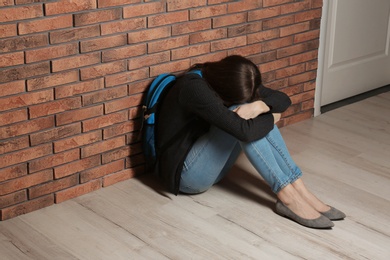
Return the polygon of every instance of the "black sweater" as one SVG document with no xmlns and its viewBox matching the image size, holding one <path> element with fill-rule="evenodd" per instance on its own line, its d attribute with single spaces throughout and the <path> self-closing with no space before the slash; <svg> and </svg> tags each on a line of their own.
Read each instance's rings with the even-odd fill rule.
<svg viewBox="0 0 390 260">
<path fill-rule="evenodd" d="M 248 142 L 261 139 L 271 131 L 274 125 L 274 119 L 272 113 L 280 113 L 286 110 L 290 106 L 291 102 L 288 96 L 282 92 L 273 90 L 260 85 L 259 90 L 261 100 L 265 102 L 271 109 L 268 113 L 262 114 L 253 119 L 245 120 L 226 107 L 223 102 L 204 79 L 195 74 L 188 74 L 179 78 L 176 83 L 169 91 L 165 97 L 159 108 L 157 126 L 157 147 L 161 150 L 158 162 L 158 173 L 165 181 L 170 191 L 176 194 L 178 193 L 181 171 L 187 154 L 196 140 L 208 131 L 210 125 L 214 125 L 227 132 L 241 141 Z"/>
</svg>

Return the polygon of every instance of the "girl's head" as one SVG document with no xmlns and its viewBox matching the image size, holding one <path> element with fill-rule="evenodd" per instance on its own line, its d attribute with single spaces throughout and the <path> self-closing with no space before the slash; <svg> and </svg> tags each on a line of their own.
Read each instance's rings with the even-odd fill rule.
<svg viewBox="0 0 390 260">
<path fill-rule="evenodd" d="M 226 105 L 239 104 L 252 101 L 257 98 L 257 89 L 261 82 L 261 75 L 259 70 L 255 64 L 249 60 L 241 56 L 233 55 L 216 62 L 208 62 L 201 65 L 203 76 L 213 89 L 219 95 Z"/>
</svg>

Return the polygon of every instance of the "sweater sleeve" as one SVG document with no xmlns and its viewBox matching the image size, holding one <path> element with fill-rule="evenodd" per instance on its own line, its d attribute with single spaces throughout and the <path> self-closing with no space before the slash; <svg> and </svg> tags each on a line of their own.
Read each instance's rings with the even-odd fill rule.
<svg viewBox="0 0 390 260">
<path fill-rule="evenodd" d="M 269 106 L 271 110 L 268 112 L 273 113 L 281 113 L 285 111 L 291 104 L 291 101 L 289 97 L 284 93 L 279 91 L 264 87 L 265 86 L 261 85 L 259 87 L 259 93 L 261 100 Z"/>
<path fill-rule="evenodd" d="M 274 119 L 272 113 L 262 114 L 253 119 L 245 120 L 229 109 L 224 105 L 222 101 L 203 79 L 199 78 L 185 80 L 181 89 L 179 98 L 179 102 L 182 107 L 188 111 L 195 114 L 200 118 L 232 135 L 241 141 L 248 142 L 260 139 L 269 133 L 274 128 Z"/>
</svg>

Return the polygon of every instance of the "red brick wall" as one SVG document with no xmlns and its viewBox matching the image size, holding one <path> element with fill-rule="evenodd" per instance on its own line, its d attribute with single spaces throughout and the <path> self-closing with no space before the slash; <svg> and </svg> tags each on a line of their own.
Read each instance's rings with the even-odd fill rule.
<svg viewBox="0 0 390 260">
<path fill-rule="evenodd" d="M 239 54 L 248 57 L 260 66 L 266 86 L 284 91 L 292 97 L 293 104 L 284 115 L 280 127 L 312 117 L 316 72 L 319 31 L 322 0 L 185 0 L 156 1 L 144 0 L 1 0 L 0 8 L 0 219 L 4 220 L 84 194 L 132 177 L 144 170 L 140 144 L 135 140 L 139 126 L 137 119 L 142 94 L 150 79 L 163 72 L 181 71 L 195 63 L 220 59 L 231 54 Z"/>
</svg>

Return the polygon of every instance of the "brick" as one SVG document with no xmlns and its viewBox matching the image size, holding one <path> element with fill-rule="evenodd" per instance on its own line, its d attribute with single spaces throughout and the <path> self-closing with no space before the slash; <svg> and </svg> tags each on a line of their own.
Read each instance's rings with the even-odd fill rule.
<svg viewBox="0 0 390 260">
<path fill-rule="evenodd" d="M 4 82 L 13 81 L 24 79 L 36 76 L 38 76 L 50 73 L 50 63 L 48 62 L 44 62 L 40 63 L 37 63 L 29 65 L 21 66 L 3 70 L 1 75 L 0 73 L 0 82 Z"/>
<path fill-rule="evenodd" d="M 53 90 L 49 89 L 51 90 L 45 90 L 37 92 L 33 92 L 24 94 L 21 94 L 16 96 L 12 96 L 0 99 L 0 111 L 4 111 L 13 109 L 32 105 L 50 101 L 53 100 Z"/>
<path fill-rule="evenodd" d="M 100 142 L 92 144 L 82 148 L 81 149 L 82 158 L 83 158 L 98 154 L 113 150 L 117 148 L 122 147 L 125 145 L 125 137 L 123 136 L 122 136 L 110 139 Z"/>
<path fill-rule="evenodd" d="M 121 19 L 122 13 L 122 9 L 120 8 L 113 8 L 115 9 L 110 9 L 102 10 L 91 12 L 87 12 L 74 14 L 74 25 L 77 26 L 81 26 L 104 22 L 109 21 L 117 20 Z"/>
<path fill-rule="evenodd" d="M 30 21 L 24 22 L 20 22 L 18 25 L 18 29 L 19 35 L 21 35 L 41 32 L 60 29 L 69 28 L 73 26 L 73 20 L 72 15 L 62 15 L 64 16 L 53 17 L 41 19 Z"/>
<path fill-rule="evenodd" d="M 312 70 L 316 70 L 318 67 L 318 62 L 319 61 L 316 60 L 312 61 L 306 62 L 306 70 L 308 71 Z"/>
<path fill-rule="evenodd" d="M 132 83 L 128 85 L 129 87 L 129 95 L 139 94 L 145 92 L 149 85 L 151 81 L 150 79 L 146 80 L 145 80 Z"/>
<path fill-rule="evenodd" d="M 316 86 L 316 81 L 312 81 L 308 82 L 305 82 L 304 85 L 304 91 L 307 91 L 314 90 Z"/>
<path fill-rule="evenodd" d="M 172 49 L 184 46 L 189 45 L 189 39 L 188 35 L 184 35 L 186 36 L 173 37 L 168 39 L 160 40 L 148 43 L 148 53 L 154 53 Z"/>
<path fill-rule="evenodd" d="M 302 111 L 307 110 L 315 109 L 314 108 L 314 99 L 313 99 L 306 101 L 302 102 L 301 107 Z"/>
<path fill-rule="evenodd" d="M 305 42 L 300 44 L 296 44 L 285 48 L 281 48 L 277 50 L 277 56 L 278 58 L 282 58 L 294 55 L 300 53 L 301 53 L 315 49 L 318 49 L 319 42 L 317 41 L 311 41 L 309 42 Z"/>
<path fill-rule="evenodd" d="M 2 113 L 0 115 L 0 126 L 2 126 L 6 125 L 23 121 L 28 119 L 27 109 L 18 109 L 20 110 L 15 110 L 10 112 Z"/>
<path fill-rule="evenodd" d="M 47 171 L 42 171 L 34 174 L 30 174 L 19 178 L 0 183 L 0 196 L 14 192 L 20 190 L 39 184 L 49 181 L 53 179 L 53 175 L 52 170 L 45 170 Z"/>
<path fill-rule="evenodd" d="M 65 164 L 61 166 L 57 167 L 54 168 L 54 173 L 55 179 L 59 179 L 67 176 L 74 175 L 74 174 L 97 166 L 100 165 L 100 155 L 90 157 L 86 158 Z"/>
<path fill-rule="evenodd" d="M 288 80 L 287 78 L 283 78 L 285 79 L 276 80 L 267 84 L 267 87 L 277 90 L 280 90 L 287 87 L 288 85 Z"/>
<path fill-rule="evenodd" d="M 101 188 L 101 181 L 99 180 L 95 180 L 90 182 L 66 189 L 55 193 L 55 201 L 56 203 L 60 203 L 73 198 L 95 191 Z"/>
<path fill-rule="evenodd" d="M 35 18 L 44 16 L 43 15 L 42 5 L 30 5 L 30 6 L 26 6 L 7 8 L 0 9 L 0 22 L 8 22 L 21 20 Z"/>
<path fill-rule="evenodd" d="M 22 190 L 17 192 L 2 196 L 0 196 L 0 209 L 3 208 L 20 203 L 27 200 L 27 194 L 26 190 Z"/>
<path fill-rule="evenodd" d="M 127 19 L 119 21 L 114 22 L 104 23 L 100 25 L 101 29 L 101 35 L 105 35 L 117 33 L 125 32 L 142 29 L 146 28 L 146 18 L 136 18 L 132 19 Z"/>
<path fill-rule="evenodd" d="M 290 85 L 294 85 L 300 83 L 312 80 L 316 78 L 316 71 L 311 71 L 309 72 L 308 72 L 294 76 L 289 78 L 289 83 Z"/>
<path fill-rule="evenodd" d="M 320 32 L 319 30 L 314 30 L 312 31 L 311 31 L 299 34 L 294 35 L 294 43 L 298 43 L 312 40 L 317 39 L 319 38 Z"/>
<path fill-rule="evenodd" d="M 192 45 L 188 47 L 181 48 L 174 50 L 172 50 L 172 60 L 182 59 L 208 53 L 210 52 L 210 43 L 202 43 L 204 44 Z"/>
<path fill-rule="evenodd" d="M 90 119 L 83 121 L 83 132 L 87 132 L 93 130 L 103 128 L 107 126 L 126 121 L 128 115 L 127 111 L 121 111 L 123 112 L 114 113 L 96 118 Z"/>
<path fill-rule="evenodd" d="M 0 68 L 7 67 L 9 67 L 24 64 L 24 53 L 22 52 L 16 52 L 12 53 L 0 54 Z"/>
<path fill-rule="evenodd" d="M 0 141 L 0 154 L 4 154 L 6 153 L 15 151 L 30 147 L 29 146 L 29 140 L 28 136 L 22 136 L 24 137 L 17 138 L 7 139 Z"/>
<path fill-rule="evenodd" d="M 107 62 L 117 60 L 127 59 L 129 58 L 146 54 L 147 51 L 146 44 L 139 44 L 137 45 L 131 45 L 114 49 L 102 51 L 102 60 L 103 62 Z"/>
<path fill-rule="evenodd" d="M 59 114 L 56 115 L 56 125 L 58 126 L 84 120 L 86 119 L 95 117 L 103 115 L 103 104 L 95 106 L 79 109 L 77 110 L 69 111 Z"/>
<path fill-rule="evenodd" d="M 298 94 L 303 92 L 303 85 L 301 84 L 298 85 L 290 86 L 282 89 L 283 92 L 289 96 L 297 95 Z"/>
<path fill-rule="evenodd" d="M 295 22 L 297 23 L 305 21 L 312 20 L 316 18 L 321 18 L 322 10 L 320 9 L 317 9 L 313 10 L 302 12 L 295 14 Z"/>
<path fill-rule="evenodd" d="M 15 5 L 14 4 L 14 0 L 2 0 L 4 1 L 0 2 L 0 7 L 9 6 Z"/>
<path fill-rule="evenodd" d="M 47 183 L 29 188 L 28 191 L 30 200 L 45 195 L 69 188 L 77 185 L 78 183 L 78 176 L 76 175 L 75 175 L 67 177 Z"/>
<path fill-rule="evenodd" d="M 129 147 L 129 146 L 122 147 L 118 149 L 113 150 L 102 154 L 102 163 L 105 164 L 114 161 L 136 154 L 140 153 L 142 150 L 141 144 L 137 143 L 139 144 L 133 144 L 133 145 Z"/>
<path fill-rule="evenodd" d="M 165 51 L 163 52 L 156 53 L 154 54 L 150 54 L 145 56 L 135 57 L 128 60 L 128 69 L 131 70 L 137 69 L 163 63 L 170 61 L 170 51 Z"/>
<path fill-rule="evenodd" d="M 44 116 L 55 114 L 65 111 L 76 109 L 81 107 L 81 99 L 80 97 L 76 97 L 74 98 L 70 98 L 59 100 L 57 100 L 50 102 L 34 106 L 29 107 L 30 114 L 30 118 L 34 118 Z"/>
<path fill-rule="evenodd" d="M 263 7 L 265 7 L 279 5 L 292 2 L 295 0 L 263 0 Z"/>
<path fill-rule="evenodd" d="M 0 182 L 3 182 L 12 179 L 27 175 L 27 163 L 23 163 L 23 164 L 16 165 L 6 168 L 0 168 Z"/>
<path fill-rule="evenodd" d="M 114 162 L 113 162 L 94 168 L 84 171 L 80 173 L 80 183 L 84 183 L 89 181 L 103 177 L 103 176 L 123 170 L 124 166 L 124 160 L 119 160 Z"/>
<path fill-rule="evenodd" d="M 135 130 L 135 122 L 133 121 L 126 121 L 128 122 L 121 123 L 103 130 L 103 133 L 104 139 L 107 139 L 132 132 Z"/>
<path fill-rule="evenodd" d="M 154 15 L 148 16 L 147 20 L 148 22 L 148 27 L 152 28 L 154 27 L 178 23 L 185 22 L 189 20 L 188 13 L 188 11 L 179 11 L 175 12 L 172 12 Z"/>
<path fill-rule="evenodd" d="M 83 106 L 91 105 L 96 103 L 100 103 L 102 102 L 127 96 L 127 86 L 125 85 L 126 86 L 121 86 L 113 88 L 106 89 L 88 94 L 86 94 L 82 96 L 83 102 Z"/>
<path fill-rule="evenodd" d="M 250 44 L 267 41 L 272 39 L 279 38 L 279 30 L 277 29 L 270 29 L 272 30 L 268 30 L 251 34 L 248 34 L 247 37 L 248 44 Z"/>
<path fill-rule="evenodd" d="M 196 64 L 203 63 L 207 62 L 218 61 L 227 56 L 227 52 L 216 52 L 218 53 L 213 53 L 199 56 L 197 57 L 191 58 L 191 66 Z"/>
<path fill-rule="evenodd" d="M 57 46 L 47 47 L 39 49 L 32 50 L 26 51 L 26 63 L 30 63 L 35 62 L 46 60 L 51 60 L 57 58 L 69 56 L 76 54 L 78 54 L 78 50 L 79 48 L 77 43 L 72 43 L 70 44 L 61 45 Z"/>
<path fill-rule="evenodd" d="M 109 48 L 122 46 L 127 44 L 127 35 L 125 34 L 120 34 L 122 35 L 118 35 L 106 37 L 100 37 L 96 39 L 82 41 L 80 44 L 80 50 L 82 53 L 105 49 Z"/>
<path fill-rule="evenodd" d="M 54 118 L 55 117 L 51 116 L 49 117 L 36 119 L 34 120 L 25 121 L 0 128 L 0 139 L 12 138 L 13 137 L 31 133 L 45 129 L 46 129 L 50 128 L 54 126 Z"/>
<path fill-rule="evenodd" d="M 37 35 L 33 35 L 14 37 L 0 40 L 0 53 L 3 52 L 10 52 L 32 48 L 36 48 L 46 46 L 49 44 L 48 37 L 46 34 L 35 34 Z"/>
<path fill-rule="evenodd" d="M 284 118 L 298 113 L 302 111 L 301 110 L 299 105 L 290 105 L 287 110 L 282 113 L 282 117 Z"/>
<path fill-rule="evenodd" d="M 311 1 L 309 0 L 305 0 L 296 3 L 286 4 L 281 6 L 281 14 L 293 13 L 298 12 L 305 10 L 310 9 L 311 5 Z"/>
<path fill-rule="evenodd" d="M 139 3 L 142 1 L 140 0 L 109 0 L 111 1 L 103 0 L 98 0 L 98 6 L 99 8 L 108 7 L 124 5 L 131 4 Z"/>
<path fill-rule="evenodd" d="M 203 31 L 209 29 L 211 29 L 211 20 L 209 19 L 203 19 L 205 20 L 201 20 L 188 22 L 177 24 L 172 25 L 172 36 L 186 34 L 195 32 L 199 31 Z"/>
<path fill-rule="evenodd" d="M 276 78 L 278 79 L 288 77 L 305 72 L 305 64 L 300 64 L 285 68 L 276 71 Z"/>
<path fill-rule="evenodd" d="M 227 29 L 225 28 L 221 28 L 219 29 L 206 31 L 204 32 L 195 33 L 190 35 L 190 44 L 194 44 L 203 42 L 212 41 L 220 39 L 227 38 Z"/>
<path fill-rule="evenodd" d="M 79 75 L 78 70 L 71 70 L 73 71 L 68 71 L 56 73 L 52 73 L 48 76 L 41 77 L 30 79 L 27 80 L 27 87 L 28 91 L 38 90 L 40 89 L 49 88 L 70 83 L 75 82 L 79 80 Z"/>
<path fill-rule="evenodd" d="M 277 60 L 266 63 L 264 63 L 259 66 L 262 73 L 265 73 L 270 71 L 274 71 L 289 66 L 289 60 L 287 59 L 280 59 L 282 60 Z"/>
<path fill-rule="evenodd" d="M 273 7 L 258 9 L 259 10 L 250 11 L 248 14 L 248 21 L 260 20 L 272 17 L 279 16 L 281 12 L 281 10 L 280 6 L 275 6 L 277 7 Z"/>
<path fill-rule="evenodd" d="M 214 17 L 212 20 L 212 27 L 215 28 L 224 27 L 236 24 L 241 24 L 246 22 L 247 20 L 247 14 L 245 13 L 240 13 L 236 14 L 226 15 L 219 17 Z"/>
<path fill-rule="evenodd" d="M 190 60 L 188 59 L 184 60 L 183 60 L 166 63 L 150 67 L 150 76 L 153 77 L 154 77 L 160 74 L 168 71 L 171 72 L 177 72 L 185 70 L 189 68 L 190 66 Z"/>
<path fill-rule="evenodd" d="M 126 168 L 130 168 L 141 165 L 141 164 L 145 164 L 145 156 L 143 154 L 139 154 L 137 155 L 136 155 L 129 157 L 126 158 Z"/>
<path fill-rule="evenodd" d="M 219 40 L 215 41 L 211 43 L 211 50 L 212 52 L 217 51 L 234 48 L 241 46 L 245 46 L 247 44 L 247 40 L 246 36 L 239 36 L 237 37 Z"/>
<path fill-rule="evenodd" d="M 274 50 L 291 45 L 293 44 L 293 40 L 292 36 L 287 36 L 289 37 L 280 38 L 275 40 L 271 40 L 263 43 L 262 46 L 262 51 L 264 52 L 272 50 Z"/>
<path fill-rule="evenodd" d="M 230 49 L 227 51 L 228 55 L 240 55 L 246 57 L 246 56 L 255 55 L 261 52 L 261 44 L 259 43 L 257 44 L 253 44 L 235 48 L 234 49 Z"/>
<path fill-rule="evenodd" d="M 96 52 L 93 53 L 83 54 L 66 58 L 59 59 L 55 60 L 52 61 L 52 71 L 54 72 L 71 69 L 75 68 L 79 68 L 81 67 L 90 65 L 95 64 L 100 62 L 100 53 Z"/>
<path fill-rule="evenodd" d="M 0 210 L 0 219 L 3 220 L 11 219 L 11 218 L 31 212 L 43 208 L 50 206 L 54 204 L 54 199 L 53 195 L 46 195 L 48 196 L 41 197 L 34 200 L 31 200 L 6 208 Z"/>
<path fill-rule="evenodd" d="M 107 114 L 118 111 L 122 110 L 127 109 L 131 106 L 136 106 L 141 104 L 143 95 L 141 94 L 137 94 L 139 95 L 134 95 L 119 99 L 113 100 L 115 101 L 107 102 L 105 104 L 105 114 Z"/>
<path fill-rule="evenodd" d="M 142 171 L 137 168 L 138 169 L 132 168 L 130 169 L 126 169 L 121 171 L 104 177 L 103 180 L 103 187 L 106 187 L 125 180 L 132 178 L 141 172 L 145 172 L 144 171 L 142 167 Z"/>
<path fill-rule="evenodd" d="M 167 3 L 167 7 L 168 11 L 174 11 L 192 8 L 206 5 L 206 0 L 189 0 L 185 1 L 179 0 L 168 0 Z"/>
<path fill-rule="evenodd" d="M 114 73 L 126 71 L 126 61 L 122 60 L 121 61 L 117 61 L 109 63 L 101 64 L 90 67 L 84 68 L 81 69 L 81 78 L 82 80 L 86 80 L 105 76 L 110 74 L 114 74 Z"/>
<path fill-rule="evenodd" d="M 294 24 L 292 25 L 280 28 L 280 37 L 288 36 L 294 34 L 295 34 L 306 31 L 310 29 L 310 23 L 308 22 L 304 22 L 302 23 Z"/>
<path fill-rule="evenodd" d="M 68 125 L 47 130 L 42 132 L 31 134 L 30 137 L 31 146 L 33 146 L 41 144 L 50 142 L 67 137 L 75 135 L 81 133 L 81 127 L 80 123 L 76 123 L 74 124 Z"/>
<path fill-rule="evenodd" d="M 294 23 L 295 23 L 294 16 L 295 15 L 287 15 L 289 16 L 284 16 L 273 18 L 263 20 L 263 28 L 264 30 L 279 27 L 290 25 Z"/>
<path fill-rule="evenodd" d="M 303 121 L 309 119 L 313 116 L 313 111 L 305 111 L 305 112 L 293 115 L 284 119 L 285 121 L 285 125 L 289 125 Z"/>
<path fill-rule="evenodd" d="M 162 1 L 158 1 L 156 2 L 146 3 L 135 5 L 127 6 L 123 7 L 123 18 L 132 18 L 140 16 L 146 16 L 154 14 L 161 13 L 165 12 L 165 5 Z"/>
<path fill-rule="evenodd" d="M 224 5 L 207 6 L 189 10 L 190 14 L 190 20 L 195 20 L 200 19 L 213 17 L 222 15 L 227 14 L 227 5 L 223 4 Z"/>
<path fill-rule="evenodd" d="M 261 64 L 272 61 L 276 60 L 276 51 L 271 51 L 271 52 L 256 54 L 258 55 L 251 56 L 250 60 L 256 64 Z"/>
<path fill-rule="evenodd" d="M 312 8 L 321 8 L 323 5 L 323 0 L 312 0 Z"/>
<path fill-rule="evenodd" d="M 262 23 L 261 21 L 257 21 L 255 22 L 247 23 L 235 26 L 229 27 L 228 30 L 228 37 L 233 37 L 237 36 L 250 34 L 260 32 L 262 31 Z"/>
<path fill-rule="evenodd" d="M 254 9 L 256 9 L 262 7 L 262 5 L 261 1 L 244 0 L 244 1 L 235 2 L 231 3 L 228 4 L 228 11 L 229 13 L 233 13 L 247 11 Z"/>
<path fill-rule="evenodd" d="M 61 43 L 80 40 L 100 36 L 100 26 L 98 25 L 90 25 L 92 26 L 88 26 L 76 28 L 53 31 L 49 33 L 50 39 L 50 43 L 53 44 Z"/>
<path fill-rule="evenodd" d="M 70 13 L 87 10 L 96 9 L 96 0 L 85 0 L 81 1 L 75 0 L 68 0 L 66 1 L 62 1 L 50 3 L 46 3 L 45 6 L 45 13 L 47 16 L 52 15 L 62 14 L 66 13 Z"/>
<path fill-rule="evenodd" d="M 70 162 L 77 160 L 80 158 L 80 153 L 79 149 L 75 149 L 60 153 L 59 153 L 34 160 L 29 163 L 29 172 L 31 173 L 39 171 Z"/>
<path fill-rule="evenodd" d="M 3 38 L 15 36 L 17 35 L 17 25 L 15 24 L 0 24 L 0 39 Z"/>
<path fill-rule="evenodd" d="M 0 84 L 0 97 L 4 97 L 6 96 L 24 92 L 25 90 L 25 80 L 21 80 L 19 81 L 15 81 L 2 84 Z"/>
<path fill-rule="evenodd" d="M 161 27 L 148 29 L 146 30 L 132 31 L 128 33 L 128 43 L 131 44 L 142 42 L 151 41 L 153 40 L 166 38 L 171 36 L 171 27 L 169 26 L 164 26 L 166 27 Z"/>
<path fill-rule="evenodd" d="M 299 93 L 290 97 L 292 102 L 292 104 L 296 104 L 301 105 L 302 103 L 303 102 L 314 98 L 315 90 L 311 91 Z"/>
<path fill-rule="evenodd" d="M 317 59 L 318 55 L 318 50 L 314 50 L 312 51 L 311 51 L 296 55 L 290 57 L 290 64 L 292 65 L 304 62 L 311 60 Z"/>
<path fill-rule="evenodd" d="M 69 150 L 74 148 L 79 147 L 96 142 L 102 140 L 102 138 L 101 131 L 94 131 L 96 132 L 91 132 L 79 135 L 75 135 L 71 137 L 58 141 L 54 141 L 54 152 L 57 153 L 62 151 Z"/>
<path fill-rule="evenodd" d="M 103 89 L 104 87 L 104 81 L 103 77 L 98 79 L 91 80 L 87 81 L 84 81 L 64 86 L 62 86 L 55 88 L 55 99 L 59 99 L 78 95 L 94 91 Z"/>
<path fill-rule="evenodd" d="M 122 73 L 111 75 L 109 75 L 105 77 L 106 81 L 106 87 L 110 87 L 114 86 L 119 85 L 130 83 L 141 79 L 145 79 L 149 77 L 149 69 L 147 68 L 140 68 L 142 69 Z"/>
</svg>

